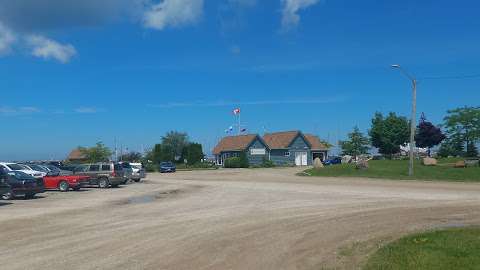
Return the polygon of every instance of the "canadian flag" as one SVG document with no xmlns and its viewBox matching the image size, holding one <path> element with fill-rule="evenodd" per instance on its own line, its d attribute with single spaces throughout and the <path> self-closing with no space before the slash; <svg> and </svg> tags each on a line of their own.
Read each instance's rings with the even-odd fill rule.
<svg viewBox="0 0 480 270">
<path fill-rule="evenodd" d="M 233 114 L 236 115 L 240 114 L 241 111 L 240 108 L 237 108 L 233 110 Z"/>
</svg>

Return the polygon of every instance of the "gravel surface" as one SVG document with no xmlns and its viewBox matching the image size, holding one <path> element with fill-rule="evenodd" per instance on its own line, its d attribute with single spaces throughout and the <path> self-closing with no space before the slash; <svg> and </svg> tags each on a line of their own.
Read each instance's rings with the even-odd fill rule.
<svg viewBox="0 0 480 270">
<path fill-rule="evenodd" d="M 48 192 L 33 200 L 0 201 L 0 268 L 5 269 L 209 269 L 319 269 L 325 268 L 356 269 L 373 248 L 384 241 L 394 239 L 410 232 L 435 228 L 480 224 L 480 184 L 429 182 L 303 177 L 295 176 L 299 168 L 283 169 L 265 169 L 180 172 L 173 174 L 150 174 L 145 181 L 110 190 L 90 189 L 78 192 Z"/>
</svg>

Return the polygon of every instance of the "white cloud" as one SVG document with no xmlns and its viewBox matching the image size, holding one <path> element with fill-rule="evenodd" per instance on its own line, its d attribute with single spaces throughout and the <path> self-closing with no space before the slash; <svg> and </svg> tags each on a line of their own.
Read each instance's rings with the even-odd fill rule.
<svg viewBox="0 0 480 270">
<path fill-rule="evenodd" d="M 0 115 L 7 115 L 11 116 L 22 115 L 38 113 L 42 112 L 41 111 L 39 108 L 30 106 L 18 107 L 12 107 L 4 106 L 0 106 Z"/>
<path fill-rule="evenodd" d="M 54 59 L 62 63 L 67 63 L 72 57 L 76 55 L 76 49 L 70 44 L 61 44 L 55 41 L 42 36 L 36 35 L 32 35 L 27 37 L 27 43 L 31 46 L 32 50 L 32 55 L 40 58 L 49 59 Z"/>
<path fill-rule="evenodd" d="M 174 27 L 188 25 L 196 23 L 199 20 L 203 13 L 203 0 L 163 0 L 162 2 L 150 6 L 148 10 L 144 14 L 144 27 L 160 30 L 162 30 L 168 27 Z"/>
<path fill-rule="evenodd" d="M 15 42 L 16 39 L 14 33 L 9 29 L 2 23 L 0 21 L 0 55 L 3 55 L 9 53 L 11 49 L 11 45 Z"/>
<path fill-rule="evenodd" d="M 99 112 L 99 110 L 95 108 L 91 107 L 79 107 L 81 108 L 77 108 L 74 110 L 76 113 L 85 114 L 91 114 Z"/>
<path fill-rule="evenodd" d="M 305 9 L 313 5 L 317 4 L 320 0 L 281 0 L 283 4 L 282 17 L 282 28 L 285 32 L 295 27 L 299 24 L 300 20 L 300 16 L 298 14 L 299 10 Z"/>
</svg>

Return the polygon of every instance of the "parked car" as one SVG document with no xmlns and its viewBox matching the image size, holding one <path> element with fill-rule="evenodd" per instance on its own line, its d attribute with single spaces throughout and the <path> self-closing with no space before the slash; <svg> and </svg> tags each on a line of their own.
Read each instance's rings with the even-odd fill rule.
<svg viewBox="0 0 480 270">
<path fill-rule="evenodd" d="M 329 158 L 323 161 L 323 164 L 327 166 L 330 165 L 334 165 L 343 163 L 342 162 L 342 158 L 340 157 L 329 157 Z"/>
<path fill-rule="evenodd" d="M 82 175 L 90 177 L 89 181 L 89 185 L 97 186 L 101 188 L 116 187 L 127 182 L 128 178 L 125 177 L 125 173 L 123 168 L 121 164 L 107 163 L 96 163 L 94 164 L 86 164 L 82 165 L 75 169 L 74 175 Z"/>
<path fill-rule="evenodd" d="M 90 177 L 89 176 L 75 175 L 64 176 L 62 175 L 58 175 L 56 176 L 44 176 L 43 180 L 45 188 L 51 190 L 59 190 L 62 192 L 66 192 L 70 189 L 77 191 L 83 186 L 88 185 Z"/>
<path fill-rule="evenodd" d="M 131 179 L 136 182 L 140 182 L 142 180 L 140 179 L 146 178 L 146 174 L 145 169 L 144 169 L 142 164 L 140 163 L 130 163 L 130 165 L 132 168 L 132 174 L 130 178 Z"/>
<path fill-rule="evenodd" d="M 25 173 L 33 177 L 38 179 L 42 179 L 46 174 L 41 172 L 32 170 L 15 163 L 0 162 L 0 166 L 7 172 L 18 171 Z"/>
<path fill-rule="evenodd" d="M 10 185 L 8 185 L 7 180 L 8 180 L 7 173 L 3 168 L 4 167 L 0 167 L 0 196 L 2 196 L 5 194 L 11 192 Z"/>
<path fill-rule="evenodd" d="M 17 163 L 26 170 L 31 170 L 29 171 L 37 172 L 32 175 L 33 174 L 28 173 L 26 174 L 29 174 L 33 176 L 36 178 L 42 178 L 47 175 L 48 171 L 46 172 L 44 168 L 40 168 L 34 169 L 32 165 L 30 164 L 29 164 Z M 42 175 L 40 177 L 34 176 L 34 175 L 39 175 L 38 174 Z"/>
<path fill-rule="evenodd" d="M 133 169 L 129 162 L 119 162 L 119 165 L 121 165 L 124 171 L 124 175 L 127 179 L 126 183 L 130 179 L 132 179 L 133 171 Z"/>
<path fill-rule="evenodd" d="M 41 165 L 33 164 L 20 164 L 20 165 L 28 168 L 32 170 L 42 172 L 46 174 L 47 174 L 51 171 L 49 169 Z"/>
<path fill-rule="evenodd" d="M 46 167 L 51 171 L 47 174 L 51 176 L 66 175 L 72 175 L 73 173 L 73 171 L 65 170 L 63 170 L 53 165 L 48 164 L 42 165 Z"/>
<path fill-rule="evenodd" d="M 81 165 L 79 164 L 69 164 L 71 165 L 67 165 L 57 166 L 60 170 L 71 171 L 71 172 L 75 172 L 77 168 L 81 167 Z"/>
<path fill-rule="evenodd" d="M 51 161 L 49 162 L 45 165 L 50 165 L 54 166 L 58 168 L 62 166 L 63 166 L 63 162 L 59 161 Z"/>
<path fill-rule="evenodd" d="M 44 188 L 43 179 L 34 178 L 34 177 L 21 171 L 10 171 L 6 173 L 6 182 L 10 187 L 10 191 L 2 195 L 2 199 L 7 200 L 13 199 L 18 196 L 25 196 L 26 199 L 34 198 L 35 195 L 39 193 L 43 193 L 45 189 Z"/>
<path fill-rule="evenodd" d="M 159 170 L 161 173 L 176 172 L 176 167 L 174 163 L 172 162 L 162 162 L 161 161 Z"/>
</svg>

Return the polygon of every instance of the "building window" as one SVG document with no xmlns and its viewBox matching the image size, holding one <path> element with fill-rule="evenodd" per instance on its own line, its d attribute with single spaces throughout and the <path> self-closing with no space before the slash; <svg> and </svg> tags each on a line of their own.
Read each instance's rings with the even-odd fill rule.
<svg viewBox="0 0 480 270">
<path fill-rule="evenodd" d="M 286 157 L 290 157 L 290 152 L 288 151 L 286 151 L 284 155 Z"/>
</svg>

